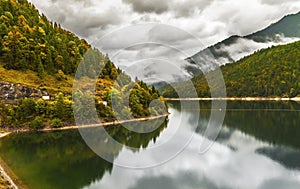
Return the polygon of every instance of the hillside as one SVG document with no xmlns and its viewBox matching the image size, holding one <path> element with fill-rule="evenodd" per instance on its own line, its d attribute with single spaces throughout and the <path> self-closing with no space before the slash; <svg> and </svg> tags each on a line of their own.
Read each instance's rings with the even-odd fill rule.
<svg viewBox="0 0 300 189">
<path fill-rule="evenodd" d="M 9 86 L 20 86 L 20 88 L 31 90 L 42 90 L 51 95 L 53 100 L 49 101 L 29 99 L 22 99 L 25 97 L 11 97 L 18 105 L 7 105 L 0 98 L 0 126 L 13 126 L 17 127 L 28 126 L 36 129 L 48 126 L 59 127 L 65 124 L 70 124 L 74 123 L 74 118 L 71 99 L 72 87 L 76 71 L 82 81 L 82 89 L 90 88 L 86 91 L 76 91 L 76 95 L 81 98 L 91 94 L 95 95 L 95 100 L 99 116 L 105 120 L 114 120 L 118 113 L 113 111 L 111 99 L 113 95 L 118 98 L 118 102 L 122 111 L 122 118 L 127 119 L 130 114 L 135 117 L 144 117 L 153 114 L 157 114 L 166 113 L 159 107 L 149 108 L 149 102 L 160 97 L 157 90 L 153 87 L 147 86 L 144 82 L 137 80 L 135 82 L 121 70 L 115 66 L 108 56 L 93 48 L 84 40 L 79 38 L 72 33 L 61 28 L 59 24 L 50 22 L 44 15 L 40 15 L 37 9 L 30 3 L 25 0 L 0 0 L 1 4 L 0 11 L 0 81 Z M 4 86 L 0 96 L 8 96 L 4 93 L 14 94 L 16 88 Z M 93 86 L 90 81 L 96 80 L 96 85 L 95 92 Z M 126 97 L 126 95 L 129 99 L 129 104 L 124 103 Z M 80 64 L 81 71 L 78 73 L 77 69 Z"/>
<path fill-rule="evenodd" d="M 86 41 L 80 39 L 70 32 L 63 29 L 58 24 L 50 22 L 44 15 L 40 15 L 33 5 L 24 0 L 1 0 L 0 17 L 0 23 L 1 49 L 0 54 L 3 65 L 4 68 L 18 70 L 30 70 L 38 72 L 39 76 L 42 77 L 46 74 L 55 74 L 59 70 L 66 74 L 70 74 L 74 73 L 81 58 L 90 46 Z"/>
<path fill-rule="evenodd" d="M 0 15 L 0 80 L 17 84 L 22 84 L 29 87 L 46 89 L 52 95 L 62 92 L 67 94 L 71 93 L 74 75 L 80 62 L 82 61 L 85 54 L 92 47 L 84 40 L 79 38 L 72 33 L 62 28 L 59 24 L 50 22 L 44 15 L 40 15 L 37 9 L 30 3 L 25 0 L 1 0 Z M 108 64 L 106 72 L 102 74 L 98 82 L 106 86 L 106 92 L 112 87 L 114 80 L 121 71 L 115 67 L 108 57 L 97 50 L 94 50 L 94 56 L 98 56 L 97 60 L 99 64 Z M 93 63 L 94 67 L 90 67 L 88 71 L 93 72 L 96 68 Z"/>
<path fill-rule="evenodd" d="M 296 41 L 300 36 L 300 13 L 288 15 L 284 17 L 277 22 L 272 24 L 264 29 L 249 35 L 243 36 L 234 35 L 224 40 L 201 51 L 192 56 L 185 59 L 194 66 L 187 66 L 186 69 L 194 76 L 199 75 L 199 71 L 195 67 L 194 65 L 198 65 L 198 69 L 202 68 L 204 72 L 215 70 L 215 66 L 219 66 L 237 61 L 245 56 L 249 55 L 260 49 L 269 47 L 273 45 L 277 45 L 290 43 Z M 214 59 L 218 62 L 216 65 L 209 65 L 201 60 L 201 57 L 205 57 L 206 52 L 209 51 Z"/>
<path fill-rule="evenodd" d="M 289 44 L 271 47 L 266 49 L 263 49 L 234 63 L 221 66 L 221 70 L 224 78 L 228 97 L 294 97 L 300 94 L 300 79 L 299 75 L 300 67 L 300 41 Z M 209 89 L 203 74 L 192 79 L 199 97 L 210 97 Z M 170 86 L 164 87 L 163 96 L 168 97 L 176 97 L 176 94 Z M 189 94 L 186 83 L 179 83 L 175 85 L 181 90 L 185 90 L 187 98 Z M 208 76 L 213 75 L 214 71 L 208 73 Z"/>
<path fill-rule="evenodd" d="M 0 15 L 0 80 L 9 82 L 26 84 L 30 87 L 42 87 L 49 88 L 50 92 L 61 89 L 65 92 L 70 92 L 69 88 L 71 88 L 72 78 L 69 77 L 74 73 L 84 54 L 90 47 L 85 40 L 80 39 L 70 32 L 61 28 L 59 24 L 50 22 L 44 15 L 40 15 L 33 5 L 25 0 L 1 0 Z"/>
</svg>

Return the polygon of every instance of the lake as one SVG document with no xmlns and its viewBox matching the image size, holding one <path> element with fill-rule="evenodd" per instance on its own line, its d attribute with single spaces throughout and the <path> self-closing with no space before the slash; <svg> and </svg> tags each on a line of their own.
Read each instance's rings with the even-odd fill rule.
<svg viewBox="0 0 300 189">
<path fill-rule="evenodd" d="M 179 102 L 168 102 L 170 114 L 167 119 L 150 120 L 146 125 L 142 123 L 131 123 L 125 127 L 119 126 L 112 126 L 105 128 L 106 132 L 98 134 L 89 144 L 97 147 L 100 151 L 94 151 L 89 148 L 78 130 L 13 134 L 0 139 L 0 156 L 16 175 L 24 185 L 31 189 L 145 189 L 240 189 L 293 189 L 300 188 L 300 104 L 293 102 L 247 102 L 237 101 L 227 102 L 227 109 L 221 131 L 216 133 L 217 139 L 205 136 L 212 111 L 221 112 L 225 109 L 215 109 L 211 111 L 211 106 L 209 102 L 200 102 L 201 109 L 194 108 L 195 102 L 188 102 L 182 107 Z M 201 144 L 208 144 L 206 151 L 201 151 Z M 114 139 L 117 143 L 111 142 L 110 138 Z M 87 132 L 96 133 L 92 129 Z M 100 158 L 96 153 L 102 153 Z M 130 128 L 135 128 L 133 133 Z"/>
</svg>

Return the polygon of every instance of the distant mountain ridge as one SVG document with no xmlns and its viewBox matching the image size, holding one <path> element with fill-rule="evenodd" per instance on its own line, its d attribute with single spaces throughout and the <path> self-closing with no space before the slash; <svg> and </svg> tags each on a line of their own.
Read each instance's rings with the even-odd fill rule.
<svg viewBox="0 0 300 189">
<path fill-rule="evenodd" d="M 214 70 L 218 64 L 218 66 L 237 61 L 245 56 L 249 55 L 260 49 L 269 47 L 274 45 L 285 44 L 296 41 L 300 36 L 300 12 L 296 13 L 285 16 L 277 22 L 272 24 L 264 29 L 246 36 L 242 36 L 234 35 L 220 42 L 205 49 L 186 59 L 192 65 L 185 67 L 193 77 L 199 74 L 199 68 L 204 72 Z M 202 61 L 202 57 L 207 55 L 205 54 L 209 53 L 215 58 L 217 63 L 216 65 L 212 65 L 206 62 Z"/>
<path fill-rule="evenodd" d="M 227 64 L 220 67 L 222 72 L 226 88 L 227 97 L 289 97 L 291 98 L 300 96 L 300 79 L 299 75 L 300 71 L 300 39 L 299 41 L 284 45 L 275 46 L 260 50 L 249 56 L 247 56 L 231 64 Z M 222 85 L 214 75 L 219 73 L 215 71 L 211 71 L 204 75 L 202 74 L 191 79 L 199 97 L 211 97 L 210 91 L 211 91 L 210 87 L 217 89 L 221 89 Z M 179 91 L 184 91 L 186 96 L 184 97 L 193 97 L 193 90 L 189 89 L 189 82 L 178 83 L 162 88 L 164 98 L 165 97 L 177 97 L 174 87 Z M 208 85 L 206 78 L 210 78 L 212 85 Z"/>
<path fill-rule="evenodd" d="M 255 33 L 251 34 L 246 36 L 246 38 L 252 39 L 258 42 L 271 36 L 276 37 L 276 34 L 282 34 L 286 37 L 300 37 L 300 29 L 299 31 L 300 25 L 300 12 L 298 12 L 298 13 L 285 16 L 280 20 L 277 22 L 272 24 L 268 27 Z M 263 37 L 264 38 L 259 38 L 259 37 Z"/>
</svg>

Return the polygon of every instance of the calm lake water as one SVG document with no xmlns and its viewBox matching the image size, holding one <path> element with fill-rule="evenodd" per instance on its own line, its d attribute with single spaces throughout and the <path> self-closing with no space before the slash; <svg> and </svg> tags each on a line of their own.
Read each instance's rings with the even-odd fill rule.
<svg viewBox="0 0 300 189">
<path fill-rule="evenodd" d="M 107 133 L 122 145 L 112 145 L 105 134 L 98 136 L 95 142 L 100 148 L 109 149 L 105 157 L 109 157 L 113 162 L 108 162 L 97 155 L 88 147 L 77 130 L 71 131 L 13 134 L 0 140 L 0 156 L 25 185 L 32 189 L 154 189 L 215 189 L 219 188 L 226 189 L 300 189 L 300 104 L 293 102 L 286 103 L 272 102 L 228 102 L 224 123 L 215 143 L 204 153 L 199 153 L 200 147 L 203 142 L 212 143 L 213 141 L 205 137 L 205 133 L 211 112 L 209 102 L 200 102 L 201 110 L 195 109 L 192 105 L 199 102 L 190 102 L 191 106 L 187 105 L 182 108 L 178 102 L 173 102 L 168 104 L 171 115 L 167 119 L 153 120 L 150 127 L 159 123 L 158 127 L 151 132 L 143 133 L 138 133 L 130 131 L 121 126 L 114 126 L 106 128 Z M 133 127 L 141 127 L 139 122 L 131 125 Z M 151 168 L 141 168 L 143 164 Z M 126 168 L 127 167 L 139 167 L 138 169 Z M 193 126 L 197 123 L 197 129 Z"/>
</svg>

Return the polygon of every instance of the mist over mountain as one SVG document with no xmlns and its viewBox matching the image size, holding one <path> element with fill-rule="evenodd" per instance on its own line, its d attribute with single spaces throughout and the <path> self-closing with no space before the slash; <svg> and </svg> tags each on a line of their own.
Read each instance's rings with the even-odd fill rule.
<svg viewBox="0 0 300 189">
<path fill-rule="evenodd" d="M 300 79 L 299 75 L 300 65 L 300 39 L 299 41 L 284 45 L 280 45 L 262 49 L 249 56 L 247 56 L 231 64 L 227 64 L 220 67 L 224 79 L 224 83 L 218 79 L 218 70 L 211 71 L 205 74 L 196 76 L 189 81 L 178 83 L 161 88 L 163 92 L 164 97 L 177 97 L 177 91 L 184 91 L 185 97 L 193 97 L 195 88 L 199 97 L 211 97 L 211 91 L 219 91 L 223 90 L 223 83 L 226 87 L 226 92 L 228 97 L 289 97 L 291 98 L 300 96 Z M 190 88 L 190 82 L 192 82 L 194 86 Z"/>
<path fill-rule="evenodd" d="M 193 76 L 200 74 L 199 69 L 203 72 L 207 72 L 213 70 L 217 67 L 225 64 L 234 62 L 239 60 L 244 57 L 249 55 L 260 49 L 278 45 L 290 43 L 299 40 L 300 36 L 300 12 L 296 14 L 287 15 L 277 22 L 272 24 L 268 27 L 264 29 L 249 35 L 245 36 L 239 36 L 235 35 L 228 38 L 216 44 L 205 49 L 186 59 L 190 64 L 184 68 Z M 203 57 L 206 57 L 209 52 L 215 60 L 207 61 L 203 61 Z M 212 61 L 216 63 L 211 64 Z"/>
</svg>

